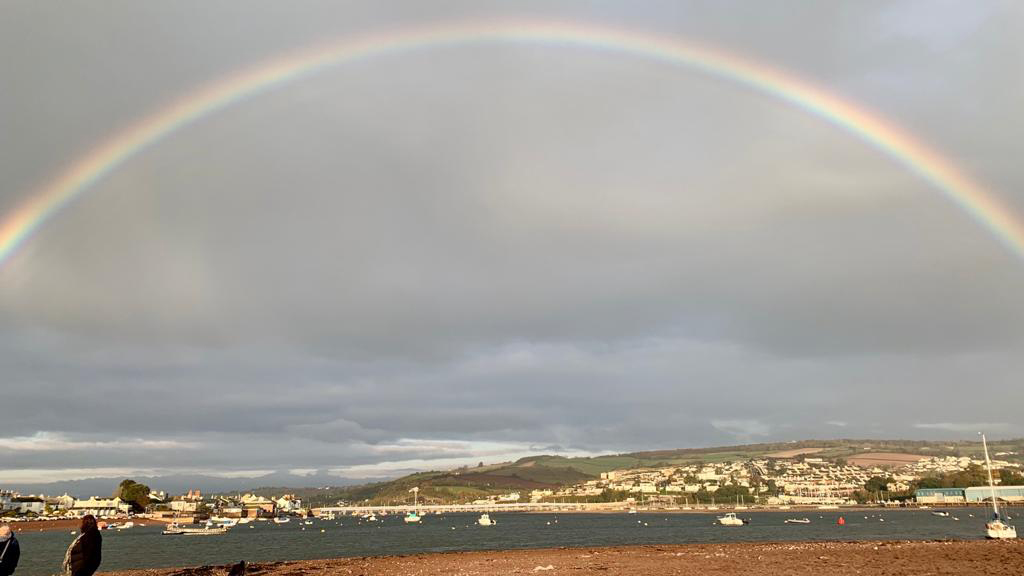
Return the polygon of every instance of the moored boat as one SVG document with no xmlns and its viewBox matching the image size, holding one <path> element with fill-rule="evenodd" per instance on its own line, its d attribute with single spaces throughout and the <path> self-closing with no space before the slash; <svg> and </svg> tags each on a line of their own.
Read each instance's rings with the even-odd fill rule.
<svg viewBox="0 0 1024 576">
<path fill-rule="evenodd" d="M 810 524 L 811 522 L 809 518 L 803 517 L 805 518 L 790 518 L 785 520 L 785 523 L 790 524 Z"/>
<path fill-rule="evenodd" d="M 992 473 L 990 460 L 985 435 L 981 433 L 983 444 L 983 448 L 985 456 L 987 472 L 990 489 L 990 496 L 993 508 L 993 517 L 986 525 L 986 537 L 990 539 L 1013 539 L 1017 538 L 1015 526 L 1008 525 L 1000 513 Z"/>
<path fill-rule="evenodd" d="M 180 535 L 184 533 L 182 529 L 176 524 L 172 523 L 165 528 L 162 532 L 163 535 Z"/>
<path fill-rule="evenodd" d="M 418 497 L 419 487 L 414 487 L 408 491 L 414 493 L 414 508 L 404 517 L 403 521 L 408 524 L 416 524 L 420 522 L 421 516 L 417 513 L 418 509 Z"/>
<path fill-rule="evenodd" d="M 742 526 L 748 522 L 736 516 L 736 514 L 732 512 L 728 512 L 723 516 L 717 518 L 717 520 L 721 525 L 726 526 Z"/>
</svg>

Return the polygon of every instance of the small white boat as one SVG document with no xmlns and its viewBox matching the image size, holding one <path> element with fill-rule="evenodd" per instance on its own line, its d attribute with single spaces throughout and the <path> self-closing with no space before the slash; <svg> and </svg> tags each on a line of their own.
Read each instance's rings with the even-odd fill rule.
<svg viewBox="0 0 1024 576">
<path fill-rule="evenodd" d="M 998 502 L 995 491 L 991 468 L 991 463 L 987 447 L 987 442 L 984 434 L 981 433 L 988 477 L 990 488 L 990 492 L 993 509 L 993 515 L 992 520 L 986 523 L 986 537 L 990 539 L 1016 539 L 1017 535 L 1015 527 L 1006 523 L 1000 513 L 998 506 Z"/>
<path fill-rule="evenodd" d="M 273 519 L 273 522 L 277 524 L 284 524 L 290 522 L 290 518 L 284 517 L 277 517 Z"/>
<path fill-rule="evenodd" d="M 935 516 L 942 517 L 948 517 L 949 513 L 945 511 L 934 511 L 930 513 Z"/>
<path fill-rule="evenodd" d="M 162 532 L 163 535 L 180 535 L 185 533 L 178 525 L 172 523 L 165 528 Z"/>
<path fill-rule="evenodd" d="M 735 513 L 730 512 L 725 514 L 725 515 L 717 518 L 717 520 L 721 525 L 726 526 L 742 526 L 747 523 L 747 522 L 742 519 L 738 518 Z"/>
<path fill-rule="evenodd" d="M 634 507 L 630 507 L 627 512 L 629 514 L 635 514 L 637 513 L 637 509 Z"/>
<path fill-rule="evenodd" d="M 491 519 L 488 514 L 484 513 L 480 517 L 477 522 L 481 526 L 492 526 L 497 523 Z"/>
<path fill-rule="evenodd" d="M 785 520 L 785 523 L 790 524 L 809 524 L 811 523 L 810 519 L 805 517 L 806 518 L 790 518 Z"/>
<path fill-rule="evenodd" d="M 184 527 L 180 528 L 182 535 L 190 536 L 201 535 L 210 535 L 223 534 L 227 533 L 228 528 L 223 526 L 219 527 L 207 526 L 202 527 Z"/>
<path fill-rule="evenodd" d="M 404 517 L 403 521 L 408 524 L 420 523 L 421 517 L 415 512 L 410 512 Z"/>
</svg>

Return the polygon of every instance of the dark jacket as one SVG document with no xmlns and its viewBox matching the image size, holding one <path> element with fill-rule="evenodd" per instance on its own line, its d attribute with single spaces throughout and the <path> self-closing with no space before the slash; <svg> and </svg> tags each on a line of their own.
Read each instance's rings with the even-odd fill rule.
<svg viewBox="0 0 1024 576">
<path fill-rule="evenodd" d="M 83 533 L 73 546 L 69 557 L 71 572 L 71 576 L 91 576 L 99 568 L 101 561 L 101 556 L 102 538 L 98 530 L 90 530 Z"/>
<path fill-rule="evenodd" d="M 0 554 L 2 554 L 2 558 L 0 558 L 0 576 L 9 576 L 13 574 L 17 566 L 20 556 L 20 547 L 18 542 L 13 533 L 10 538 L 4 542 L 0 542 Z"/>
</svg>

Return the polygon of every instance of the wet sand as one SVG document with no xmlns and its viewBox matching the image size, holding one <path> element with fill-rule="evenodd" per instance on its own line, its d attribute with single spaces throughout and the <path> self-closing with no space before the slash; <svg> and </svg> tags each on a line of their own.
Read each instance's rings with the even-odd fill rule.
<svg viewBox="0 0 1024 576">
<path fill-rule="evenodd" d="M 400 576 L 533 574 L 672 575 L 682 576 L 767 574 L 789 576 L 886 575 L 1020 575 L 1024 566 L 1024 541 L 980 541 L 905 542 L 730 543 L 595 548 L 462 552 L 385 557 L 367 557 L 256 564 L 247 565 L 246 574 L 264 576 L 390 575 Z M 228 574 L 230 566 L 207 566 L 203 567 L 129 571 L 109 573 L 118 576 L 212 576 Z"/>
<path fill-rule="evenodd" d="M 78 531 L 80 524 L 80 519 L 58 519 L 56 520 L 35 520 L 16 522 L 11 522 L 8 524 L 14 532 L 21 532 L 60 531 Z M 122 523 L 130 520 L 136 524 L 162 524 L 167 522 L 159 519 L 141 518 L 131 518 L 126 517 L 99 521 L 108 523 L 113 522 Z"/>
<path fill-rule="evenodd" d="M 77 531 L 81 523 L 79 519 L 60 519 L 58 520 L 35 520 L 16 522 L 12 522 L 8 524 L 13 531 L 18 532 L 24 532 L 53 531 L 57 530 L 68 531 Z"/>
</svg>

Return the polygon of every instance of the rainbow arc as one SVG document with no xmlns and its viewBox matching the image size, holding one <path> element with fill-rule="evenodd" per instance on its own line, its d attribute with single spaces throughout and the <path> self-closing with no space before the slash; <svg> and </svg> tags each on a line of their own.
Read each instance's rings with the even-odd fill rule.
<svg viewBox="0 0 1024 576">
<path fill-rule="evenodd" d="M 788 103 L 829 122 L 868 143 L 927 182 L 994 235 L 1008 249 L 1024 260 L 1024 228 L 1008 207 L 937 152 L 878 114 L 795 76 L 756 61 L 688 41 L 592 25 L 539 21 L 501 21 L 493 22 L 464 22 L 393 30 L 349 38 L 292 53 L 226 77 L 190 93 L 94 147 L 0 220 L 0 269 L 47 221 L 117 168 L 171 134 L 250 97 L 352 61 L 393 53 L 486 42 L 502 42 L 579 47 L 621 53 L 699 71 L 740 85 Z"/>
</svg>

